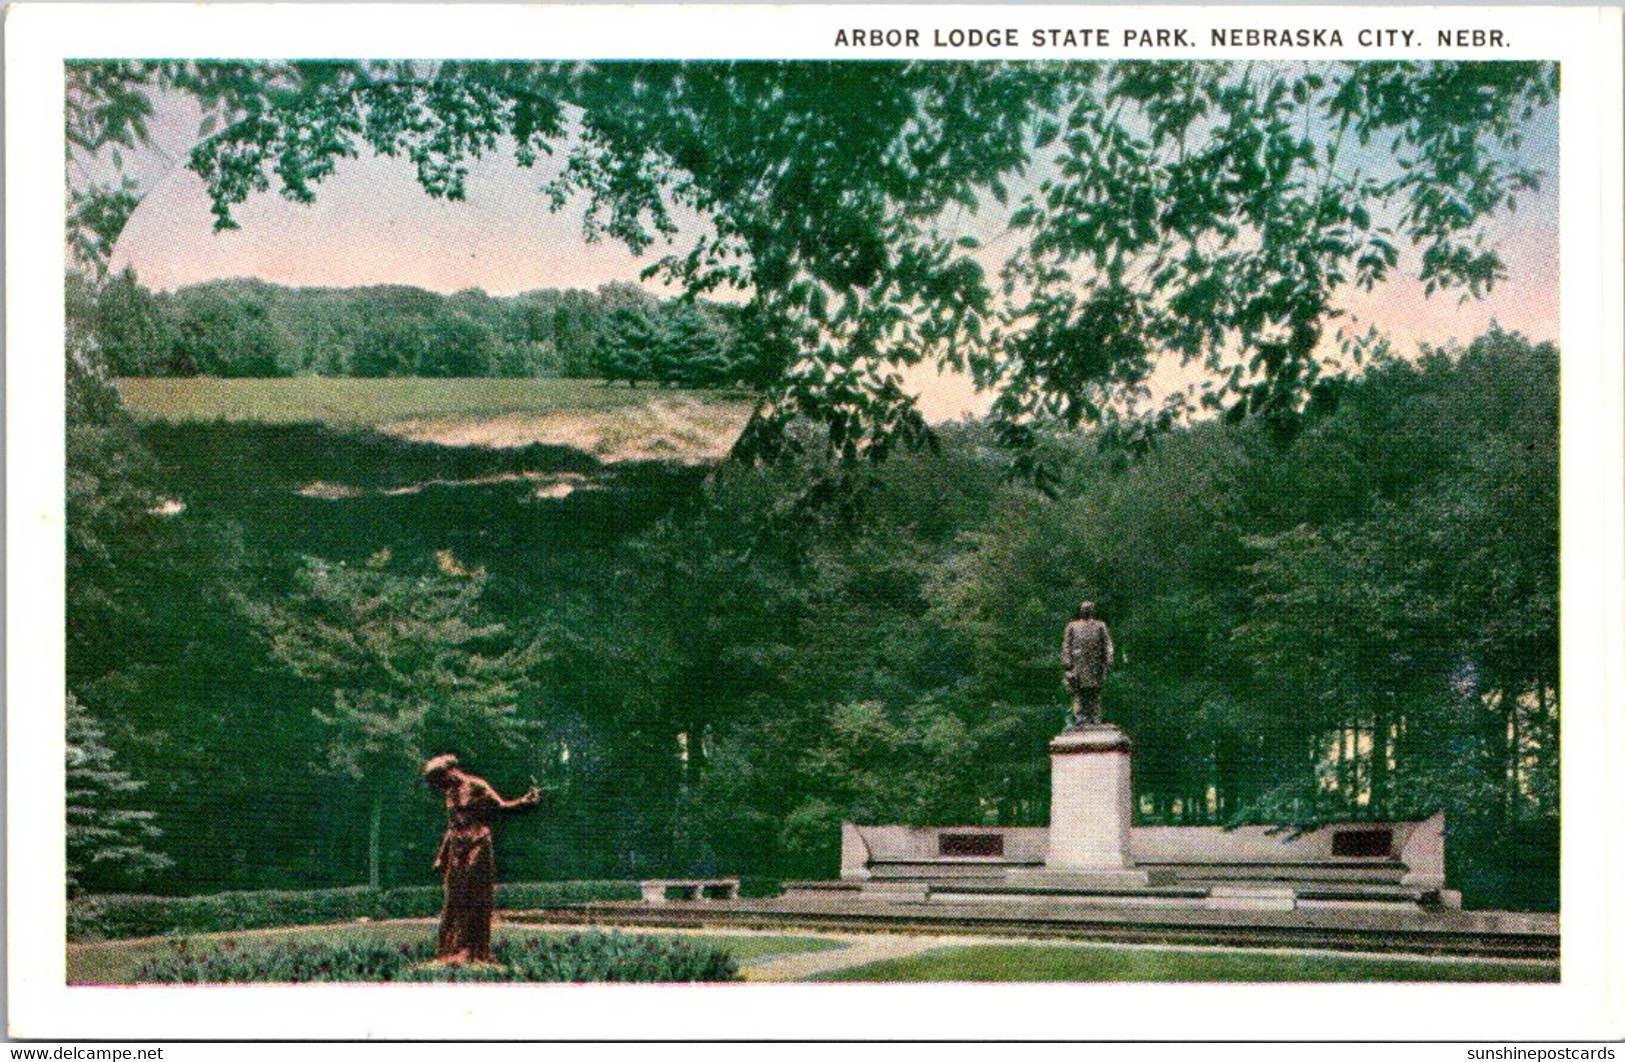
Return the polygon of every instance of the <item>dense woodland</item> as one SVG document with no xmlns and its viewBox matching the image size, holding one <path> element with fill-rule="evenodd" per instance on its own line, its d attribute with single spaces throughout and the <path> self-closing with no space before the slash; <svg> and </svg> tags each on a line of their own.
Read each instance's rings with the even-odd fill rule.
<svg viewBox="0 0 1625 1062">
<path fill-rule="evenodd" d="M 96 322 L 100 354 L 112 374 L 121 376 L 220 377 L 354 376 L 359 377 L 584 377 L 696 387 L 719 387 L 759 381 L 760 365 L 745 315 L 739 306 L 702 300 L 660 299 L 633 283 L 610 283 L 595 291 L 546 289 L 499 298 L 473 288 L 447 296 L 408 286 L 353 288 L 292 288 L 254 279 L 210 281 L 169 292 L 150 292 L 127 270 L 93 286 L 70 276 L 70 299 L 86 303 L 81 312 Z"/>
<path fill-rule="evenodd" d="M 67 66 L 71 261 L 67 444 L 70 887 L 172 891 L 426 881 L 441 809 L 416 776 L 424 754 L 452 749 L 510 793 L 536 777 L 553 792 L 545 817 L 510 826 L 501 847 L 506 878 L 601 878 L 707 869 L 778 878 L 834 872 L 840 821 L 1041 824 L 1047 817 L 1046 741 L 1061 723 L 1058 635 L 1081 597 L 1100 601 L 1122 652 L 1104 707 L 1136 740 L 1136 811 L 1142 823 L 1315 822 L 1449 814 L 1452 874 L 1471 905 L 1555 907 L 1558 806 L 1558 351 L 1500 331 L 1408 361 L 1349 331 L 1343 296 L 1405 278 L 1428 291 L 1483 297 L 1509 274 L 1490 225 L 1544 176 L 1522 138 L 1553 113 L 1554 63 L 521 63 L 82 62 Z M 585 236 L 656 249 L 687 209 L 711 224 L 698 245 L 666 249 L 650 271 L 686 294 L 616 320 L 589 361 L 566 293 L 502 300 L 375 290 L 328 295 L 210 286 L 153 299 L 106 268 L 141 188 L 117 168 L 166 94 L 191 97 L 205 116 L 187 166 L 205 181 L 220 229 L 253 194 L 310 202 L 333 169 L 364 150 L 409 159 L 429 196 L 460 199 L 470 159 L 501 152 L 522 167 L 559 152 L 537 209 L 583 203 Z M 598 463 L 564 447 L 481 452 L 306 425 L 133 424 L 106 377 L 121 366 L 148 372 L 569 373 L 751 386 L 760 402 L 731 460 L 717 467 Z M 932 431 L 901 384 L 900 370 L 924 364 L 963 372 L 995 396 L 987 421 Z M 551 498 L 493 472 L 576 472 L 594 487 Z M 360 313 L 342 339 L 340 302 L 421 302 L 424 313 Z M 999 216 L 999 265 L 952 218 Z M 1177 362 L 1192 385 L 1152 402 L 1152 374 Z M 364 488 L 340 499 L 297 492 L 316 479 Z"/>
<path fill-rule="evenodd" d="M 154 811 L 147 850 L 174 855 L 142 887 L 178 891 L 420 881 L 433 851 L 439 807 L 414 773 L 424 754 L 452 748 L 511 791 L 538 777 L 554 791 L 546 817 L 510 827 L 503 872 L 514 879 L 724 871 L 771 877 L 833 874 L 840 821 L 1039 824 L 1047 821 L 1046 743 L 1066 708 L 1056 660 L 1059 631 L 1081 595 L 1101 600 L 1122 650 L 1105 708 L 1135 738 L 1138 813 L 1141 823 L 1313 822 L 1449 813 L 1451 856 L 1471 901 L 1549 907 L 1556 899 L 1558 663 L 1557 351 L 1496 332 L 1467 349 L 1383 364 L 1341 388 L 1289 443 L 1256 425 L 1194 424 L 1136 455 L 1088 434 L 1056 433 L 1042 442 L 1059 476 L 1049 492 L 1033 487 L 983 425 L 945 429 L 939 448 L 861 471 L 841 506 L 816 502 L 817 467 L 690 469 L 651 464 L 596 471 L 591 457 L 557 447 L 495 454 L 306 427 L 157 423 L 138 431 L 117 412 L 71 438 L 69 686 L 107 722 L 106 744 L 146 787 L 112 802 Z M 378 487 L 521 468 L 596 473 L 602 489 L 541 501 L 523 484 L 481 484 L 333 501 L 294 494 L 301 482 L 322 478 Z M 114 861 L 83 874 L 92 887 L 129 887 Z M 186 499 L 182 516 L 148 515 L 161 496 Z"/>
</svg>

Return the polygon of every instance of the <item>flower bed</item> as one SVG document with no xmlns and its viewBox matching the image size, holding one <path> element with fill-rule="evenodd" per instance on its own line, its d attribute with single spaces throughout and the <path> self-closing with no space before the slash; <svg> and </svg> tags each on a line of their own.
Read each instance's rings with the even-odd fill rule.
<svg viewBox="0 0 1625 1062">
<path fill-rule="evenodd" d="M 725 951 L 676 939 L 588 931 L 563 937 L 500 941 L 493 947 L 497 966 L 455 967 L 423 967 L 433 956 L 432 941 L 405 943 L 380 939 L 345 942 L 290 942 L 239 944 L 232 941 L 202 944 L 181 940 L 168 945 L 169 951 L 141 965 L 133 980 L 139 983 L 188 983 L 465 982 L 707 982 L 739 980 L 737 962 Z"/>
</svg>

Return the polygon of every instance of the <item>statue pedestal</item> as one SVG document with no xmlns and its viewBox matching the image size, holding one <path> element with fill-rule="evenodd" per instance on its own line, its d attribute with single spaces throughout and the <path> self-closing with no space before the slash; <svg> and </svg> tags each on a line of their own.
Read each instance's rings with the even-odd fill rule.
<svg viewBox="0 0 1625 1062">
<path fill-rule="evenodd" d="M 1124 733 L 1110 724 L 1095 724 L 1063 732 L 1051 741 L 1052 795 L 1048 848 L 1042 875 L 1082 879 L 1098 885 L 1134 887 L 1149 884 L 1148 873 L 1135 869 L 1128 844 L 1132 813 L 1131 764 L 1132 744 Z"/>
</svg>

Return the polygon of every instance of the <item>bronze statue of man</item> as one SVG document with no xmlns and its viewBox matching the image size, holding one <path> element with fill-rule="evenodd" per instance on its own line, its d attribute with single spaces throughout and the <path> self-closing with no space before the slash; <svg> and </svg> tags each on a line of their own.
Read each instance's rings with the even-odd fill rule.
<svg viewBox="0 0 1625 1062">
<path fill-rule="evenodd" d="M 1072 712 L 1067 729 L 1076 730 L 1086 725 L 1101 723 L 1101 690 L 1113 660 L 1114 648 L 1111 636 L 1104 622 L 1098 618 L 1095 603 L 1086 601 L 1081 604 L 1074 619 L 1068 625 L 1063 638 L 1062 661 L 1066 684 L 1072 695 Z"/>
<path fill-rule="evenodd" d="M 444 899 L 435 960 L 452 964 L 491 962 L 491 925 L 494 903 L 495 867 L 491 825 L 500 814 L 533 810 L 540 804 L 540 790 L 533 785 L 523 797 L 505 801 L 489 783 L 460 769 L 457 757 L 449 754 L 431 758 L 422 769 L 425 783 L 445 793 L 448 822 L 433 868 L 444 875 Z"/>
</svg>

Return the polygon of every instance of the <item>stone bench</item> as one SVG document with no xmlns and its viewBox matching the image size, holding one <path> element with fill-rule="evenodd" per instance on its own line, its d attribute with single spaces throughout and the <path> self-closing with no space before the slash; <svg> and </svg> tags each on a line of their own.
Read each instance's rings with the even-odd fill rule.
<svg viewBox="0 0 1625 1062">
<path fill-rule="evenodd" d="M 726 900 L 735 900 L 739 898 L 740 878 L 678 878 L 645 880 L 641 882 L 642 899 L 647 904 L 663 904 L 669 902 L 667 897 L 668 891 L 678 891 L 680 900 L 690 901 L 707 899 Z"/>
</svg>

